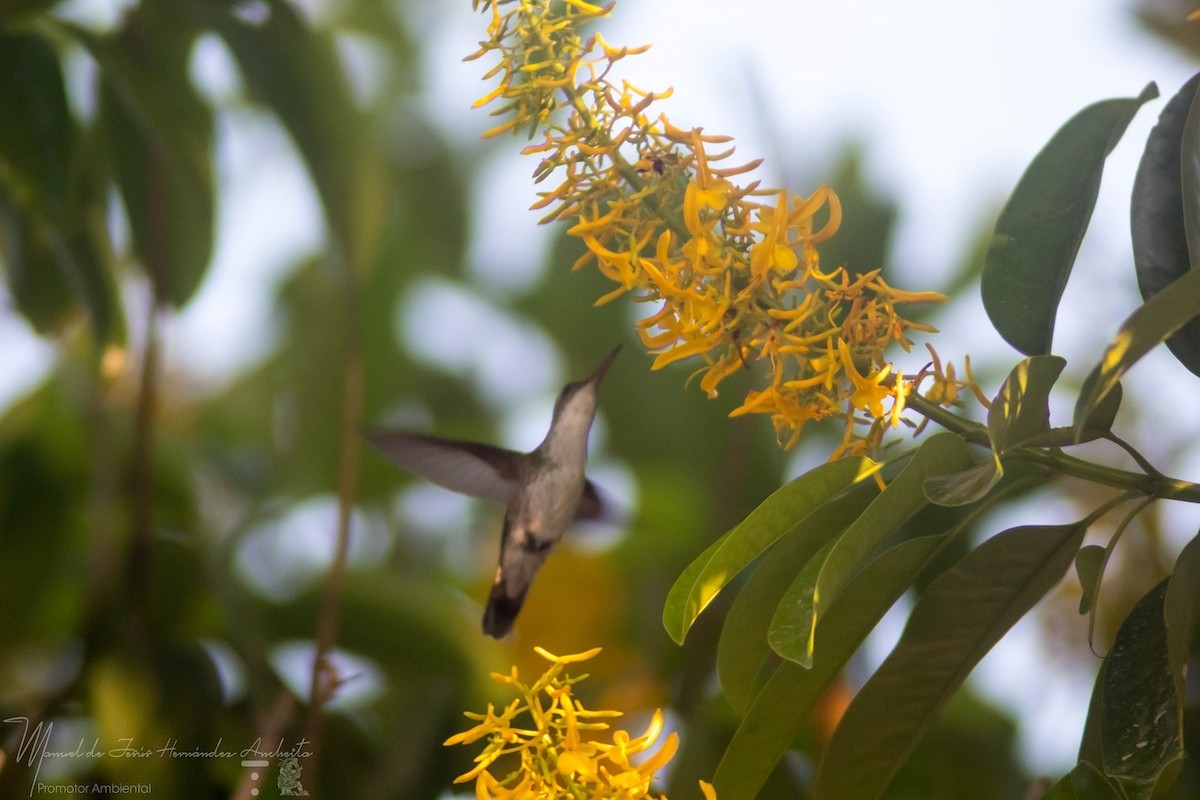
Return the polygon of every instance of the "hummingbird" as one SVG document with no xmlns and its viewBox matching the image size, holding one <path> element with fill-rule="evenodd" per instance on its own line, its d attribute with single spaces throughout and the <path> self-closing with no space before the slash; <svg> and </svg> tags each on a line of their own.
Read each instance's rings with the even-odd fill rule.
<svg viewBox="0 0 1200 800">
<path fill-rule="evenodd" d="M 598 386 L 621 348 L 616 346 L 587 379 L 568 383 L 557 397 L 550 426 L 545 438 L 532 452 L 522 453 L 490 445 L 399 431 L 373 433 L 367 439 L 396 465 L 452 491 L 505 504 L 505 511 L 498 564 L 482 620 L 483 633 L 498 639 L 509 633 L 538 571 L 573 521 L 602 518 L 606 509 L 595 486 L 585 475 L 587 439 L 596 411 Z"/>
</svg>

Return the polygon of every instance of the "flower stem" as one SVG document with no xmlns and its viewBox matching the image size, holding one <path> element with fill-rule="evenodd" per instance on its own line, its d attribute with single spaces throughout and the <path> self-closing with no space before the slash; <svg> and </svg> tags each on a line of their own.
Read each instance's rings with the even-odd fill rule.
<svg viewBox="0 0 1200 800">
<path fill-rule="evenodd" d="M 1091 462 L 1067 454 L 1056 448 L 1022 448 L 1005 454 L 1005 458 L 1020 459 L 1036 464 L 1053 472 L 1136 493 L 1145 496 L 1200 504 L 1200 484 L 1163 475 L 1156 470 L 1140 473 Z M 991 448 L 986 427 L 943 408 L 915 392 L 907 397 L 906 406 L 948 430 L 961 436 L 971 443 Z M 1138 465 L 1147 466 L 1140 459 Z"/>
</svg>

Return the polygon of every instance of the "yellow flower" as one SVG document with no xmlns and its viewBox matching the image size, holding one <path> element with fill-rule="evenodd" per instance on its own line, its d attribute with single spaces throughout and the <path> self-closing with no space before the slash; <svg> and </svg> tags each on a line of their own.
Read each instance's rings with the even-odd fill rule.
<svg viewBox="0 0 1200 800">
<path fill-rule="evenodd" d="M 551 663 L 546 672 L 528 687 L 520 681 L 515 666 L 508 674 L 492 673 L 494 681 L 514 688 L 518 695 L 499 715 L 491 704 L 485 714 L 466 713 L 479 724 L 446 739 L 444 745 L 464 745 L 488 739 L 473 768 L 456 779 L 457 784 L 474 780 L 477 799 L 582 797 L 633 800 L 653 797 L 649 790 L 657 772 L 669 762 L 678 748 L 678 735 L 671 732 L 656 750 L 655 746 L 665 727 L 662 712 L 656 710 L 644 734 L 636 738 L 623 730 L 614 731 L 608 741 L 597 736 L 610 726 L 601 720 L 621 715 L 611 710 L 587 710 L 574 695 L 572 686 L 587 676 L 573 678 L 563 674 L 566 667 L 595 657 L 601 650 L 597 647 L 582 653 L 559 656 L 537 646 L 534 651 Z M 701 783 L 701 790 L 709 800 L 716 800 L 711 786 Z M 522 726 L 515 724 L 518 717 L 530 720 Z"/>
<path fill-rule="evenodd" d="M 860 374 L 844 341 L 839 341 L 838 345 L 843 367 L 853 386 L 853 393 L 849 401 L 855 408 L 866 411 L 875 419 L 883 417 L 882 399 L 894 394 L 891 388 L 880 384 L 890 374 L 891 368 L 890 364 L 877 371 L 873 377 L 865 378 Z"/>
<path fill-rule="evenodd" d="M 597 300 L 600 305 L 621 296 L 662 305 L 636 326 L 644 345 L 655 353 L 654 370 L 691 357 L 701 359 L 699 387 L 713 398 L 724 380 L 755 361 L 766 362 L 764 382 L 752 388 L 730 414 L 769 414 L 781 445 L 794 446 L 807 422 L 842 416 L 850 441 L 876 448 L 882 438 L 885 397 L 893 399 L 887 419 L 894 424 L 904 404 L 904 382 L 891 379 L 890 345 L 910 349 L 909 331 L 933 332 L 932 327 L 906 319 L 896 309 L 901 304 L 943 301 L 937 292 L 906 292 L 887 285 L 876 269 L 854 276 L 843 265 L 822 269 L 818 246 L 838 232 L 843 214 L 835 191 L 822 185 L 806 197 L 736 179 L 756 169 L 761 160 L 727 165 L 734 151 L 730 137 L 677 127 L 651 107 L 672 92 L 650 92 L 611 77 L 615 63 L 646 48 L 615 47 L 597 34 L 584 38 L 583 27 L 614 8 L 573 0 L 476 0 L 475 6 L 490 12 L 489 37 L 471 59 L 494 53 L 500 60 L 489 74 L 498 82 L 478 103 L 499 103 L 494 113 L 508 118 L 486 135 L 525 128 L 541 137 L 523 151 L 541 157 L 534 173 L 537 182 L 558 178 L 534 206 L 549 210 L 543 221 L 568 220 L 588 251 L 573 268 L 592 263 L 616 286 Z M 866 435 L 857 432 L 861 412 L 869 416 Z M 940 384 L 945 395 L 956 385 L 952 376 Z M 864 377 L 857 363 L 879 368 Z"/>
</svg>

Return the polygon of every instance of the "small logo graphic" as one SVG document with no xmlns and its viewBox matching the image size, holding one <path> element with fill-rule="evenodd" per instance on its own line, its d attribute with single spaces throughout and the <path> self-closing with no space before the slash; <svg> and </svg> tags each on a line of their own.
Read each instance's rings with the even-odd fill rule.
<svg viewBox="0 0 1200 800">
<path fill-rule="evenodd" d="M 282 796 L 309 796 L 307 792 L 300 781 L 301 768 L 297 757 L 286 757 L 281 760 L 279 770 L 277 785 Z"/>
<path fill-rule="evenodd" d="M 270 762 L 266 760 L 242 760 L 240 764 L 244 767 L 255 768 L 250 774 L 250 779 L 256 783 L 260 778 L 260 774 L 256 769 L 270 766 Z M 260 792 L 258 786 L 253 786 L 250 790 L 251 797 L 257 797 Z"/>
</svg>

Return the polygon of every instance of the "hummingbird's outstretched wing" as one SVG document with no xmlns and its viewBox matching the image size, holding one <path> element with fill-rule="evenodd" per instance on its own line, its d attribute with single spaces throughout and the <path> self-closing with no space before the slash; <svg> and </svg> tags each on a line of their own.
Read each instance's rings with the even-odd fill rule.
<svg viewBox="0 0 1200 800">
<path fill-rule="evenodd" d="M 507 504 L 516 488 L 522 463 L 526 456 L 517 452 L 484 444 L 446 439 L 420 434 L 401 432 L 375 432 L 367 435 L 367 439 L 392 462 L 413 473 L 443 487 L 459 493 Z"/>
</svg>

